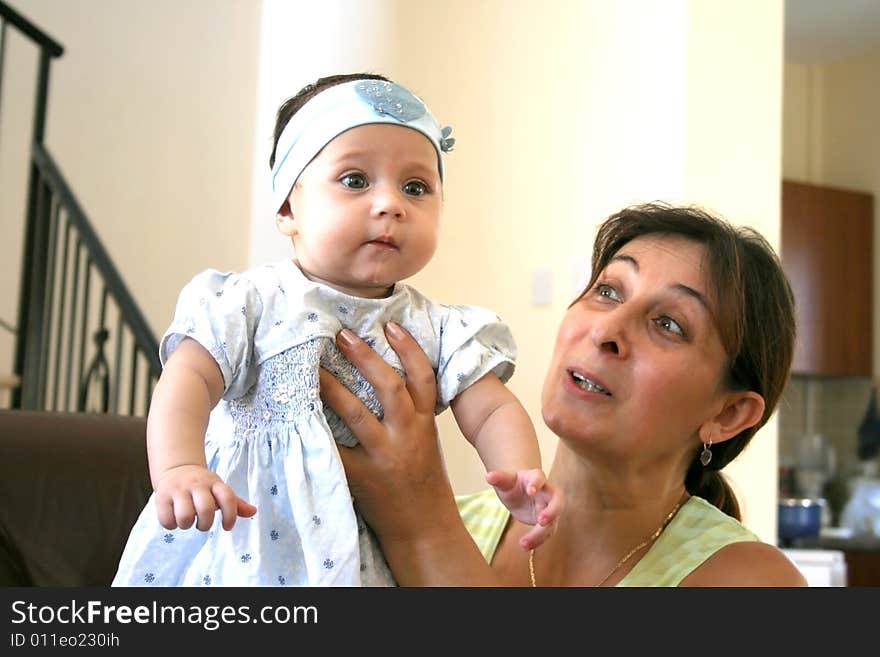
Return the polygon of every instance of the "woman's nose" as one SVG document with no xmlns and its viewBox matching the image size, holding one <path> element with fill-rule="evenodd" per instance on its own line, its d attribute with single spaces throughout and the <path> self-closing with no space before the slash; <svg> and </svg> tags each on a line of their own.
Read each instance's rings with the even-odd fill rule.
<svg viewBox="0 0 880 657">
<path fill-rule="evenodd" d="M 629 321 L 623 308 L 619 307 L 595 316 L 591 332 L 591 336 L 594 344 L 602 352 L 619 357 L 626 357 L 630 349 L 629 335 L 630 331 L 627 325 Z"/>
</svg>

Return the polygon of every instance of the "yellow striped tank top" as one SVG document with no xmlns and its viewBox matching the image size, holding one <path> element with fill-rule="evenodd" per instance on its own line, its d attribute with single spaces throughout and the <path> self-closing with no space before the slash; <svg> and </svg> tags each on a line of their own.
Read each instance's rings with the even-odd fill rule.
<svg viewBox="0 0 880 657">
<path fill-rule="evenodd" d="M 651 548 L 629 573 L 619 582 L 617 586 L 645 587 L 676 586 L 696 568 L 724 546 L 737 542 L 761 540 L 753 532 L 700 497 L 691 496 L 678 512 Z M 490 563 L 509 519 L 509 511 L 501 504 L 492 488 L 474 494 L 458 496 L 456 500 L 462 520 L 486 560 Z"/>
</svg>

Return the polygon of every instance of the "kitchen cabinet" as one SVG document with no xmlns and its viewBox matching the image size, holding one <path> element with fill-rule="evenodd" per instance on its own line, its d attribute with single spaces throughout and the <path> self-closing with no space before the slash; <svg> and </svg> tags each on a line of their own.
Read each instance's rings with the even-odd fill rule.
<svg viewBox="0 0 880 657">
<path fill-rule="evenodd" d="M 782 184 L 782 212 L 781 259 L 792 286 L 796 302 L 797 334 L 793 373 L 806 375 L 871 377 L 872 373 L 872 346 L 873 196 L 868 193 L 784 180 Z"/>
<path fill-rule="evenodd" d="M 831 555 L 843 555 L 846 573 L 846 585 L 857 587 L 880 587 L 880 537 L 870 536 L 860 536 L 853 538 L 834 537 L 821 535 L 819 537 L 795 539 L 796 549 L 786 548 L 782 549 L 807 576 L 807 569 L 817 568 L 819 564 L 831 562 Z"/>
<path fill-rule="evenodd" d="M 847 566 L 847 586 L 880 586 L 880 552 L 847 550 L 845 553 L 845 558 Z"/>
</svg>

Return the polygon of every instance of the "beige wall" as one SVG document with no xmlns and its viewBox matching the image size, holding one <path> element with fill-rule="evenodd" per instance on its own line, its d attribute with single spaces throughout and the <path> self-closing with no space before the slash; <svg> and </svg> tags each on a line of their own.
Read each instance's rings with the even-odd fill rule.
<svg viewBox="0 0 880 657">
<path fill-rule="evenodd" d="M 20 272 L 26 198 L 28 158 L 33 116 L 34 79 L 37 61 L 35 53 L 10 29 L 6 29 L 5 57 L 0 102 L 0 231 L 4 237 L 0 244 L 0 316 L 7 324 L 16 325 L 18 305 L 18 283 Z M 0 327 L 0 376 L 13 373 L 14 336 Z M 8 393 L 4 389 L 0 394 L 0 407 L 8 407 Z M 18 61 L 15 67 L 9 64 Z"/>
<path fill-rule="evenodd" d="M 686 120 L 685 199 L 713 207 L 733 221 L 757 228 L 777 250 L 780 242 L 780 205 L 783 39 L 783 3 L 759 0 L 725 3 L 692 0 L 689 4 L 688 50 L 686 63 L 688 75 Z M 739 495 L 745 522 L 766 540 L 776 540 L 778 418 L 775 414 L 755 437 L 741 456 L 725 469 Z M 743 47 L 743 34 L 748 34 L 748 47 Z"/>
<path fill-rule="evenodd" d="M 654 50 L 661 34 L 682 36 L 684 5 L 647 3 L 513 2 L 459 0 L 427 9 L 400 2 L 399 24 L 427 26 L 400 34 L 399 77 L 417 86 L 443 121 L 453 124 L 458 141 L 448 160 L 445 216 L 440 249 L 432 264 L 412 280 L 426 292 L 451 303 L 473 303 L 491 307 L 511 324 L 520 348 L 517 372 L 509 384 L 536 422 L 546 466 L 552 462 L 557 440 L 540 421 L 540 391 L 557 326 L 587 266 L 596 223 L 625 204 L 681 193 L 683 160 L 684 46 Z M 453 479 L 461 492 L 484 487 L 483 468 L 447 413 L 440 421 Z M 546 269 L 552 271 L 552 305 L 533 306 L 531 294 L 533 272 Z M 456 48 L 449 48 L 446 32 L 429 28 L 466 13 L 469 19 L 457 22 Z M 666 43 L 684 43 L 673 36 Z"/>
<path fill-rule="evenodd" d="M 823 96 L 822 92 L 823 66 L 785 62 L 784 67 L 782 172 L 784 178 L 809 183 L 818 183 L 821 175 L 822 150 L 823 140 L 821 135 L 822 123 Z"/>
<path fill-rule="evenodd" d="M 501 18 L 497 14 L 498 2 L 477 3 L 467 27 L 459 31 L 455 53 L 431 57 L 431 46 L 440 51 L 441 39 L 412 31 L 403 43 L 404 52 L 427 43 L 424 57 L 409 59 L 411 76 L 433 65 L 443 73 L 428 80 L 430 95 L 460 114 L 462 144 L 449 181 L 445 248 L 420 278 L 422 286 L 446 298 L 460 298 L 464 289 L 473 301 L 495 306 L 511 323 L 522 347 L 519 371 L 510 384 L 538 420 L 540 388 L 556 325 L 572 295 L 572 272 L 587 260 L 595 224 L 611 211 L 627 203 L 655 198 L 706 203 L 738 222 L 753 224 L 778 245 L 782 40 L 782 4 L 762 2 L 725 4 L 699 2 L 549 3 L 537 8 L 523 1 Z M 729 470 L 742 499 L 746 521 L 767 540 L 775 539 L 776 418 Z M 482 473 L 460 441 L 449 441 L 455 429 L 447 416 L 444 427 L 448 453 L 454 449 L 470 469 L 453 470 L 461 488 L 479 487 Z M 531 273 L 546 266 L 553 271 L 554 304 L 546 308 L 530 305 Z M 555 437 L 539 425 L 546 463 L 555 449 Z M 742 49 L 739 35 L 750 32 L 750 48 Z M 448 87 L 446 79 L 458 79 L 462 90 Z M 466 149 L 472 134 L 480 149 Z M 487 250 L 504 256 L 487 259 Z"/>
<path fill-rule="evenodd" d="M 66 47 L 63 56 L 52 64 L 46 142 L 155 332 L 160 335 L 170 321 L 178 291 L 191 276 L 203 268 L 237 269 L 246 265 L 251 196 L 250 184 L 255 122 L 260 3 L 249 0 L 156 0 L 149 2 L 109 0 L 16 0 L 11 4 Z M 15 39 L 6 54 L 6 68 L 26 94 L 13 94 L 4 76 L 2 152 L 9 134 L 23 136 L 33 97 L 27 88 L 35 58 L 22 40 Z M 3 261 L 4 316 L 13 319 L 17 287 L 4 282 L 18 280 L 21 242 L 12 238 L 3 248 L 11 251 Z M 14 180 L 3 180 L 2 227 L 20 235 L 24 206 L 7 211 L 6 190 L 25 189 L 24 171 Z M 14 114 L 16 125 L 7 124 L 6 110 Z"/>
</svg>

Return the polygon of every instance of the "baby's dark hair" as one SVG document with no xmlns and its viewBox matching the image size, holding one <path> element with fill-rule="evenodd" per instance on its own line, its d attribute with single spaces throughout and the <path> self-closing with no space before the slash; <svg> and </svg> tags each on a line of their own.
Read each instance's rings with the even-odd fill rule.
<svg viewBox="0 0 880 657">
<path fill-rule="evenodd" d="M 281 134 L 293 115 L 307 102 L 317 94 L 331 87 L 344 83 L 362 79 L 379 80 L 390 82 L 388 78 L 378 74 L 364 73 L 354 73 L 352 74 L 341 74 L 322 77 L 304 87 L 292 97 L 287 99 L 278 109 L 273 137 L 273 145 L 269 160 L 270 170 L 274 165 L 277 146 Z"/>
</svg>

